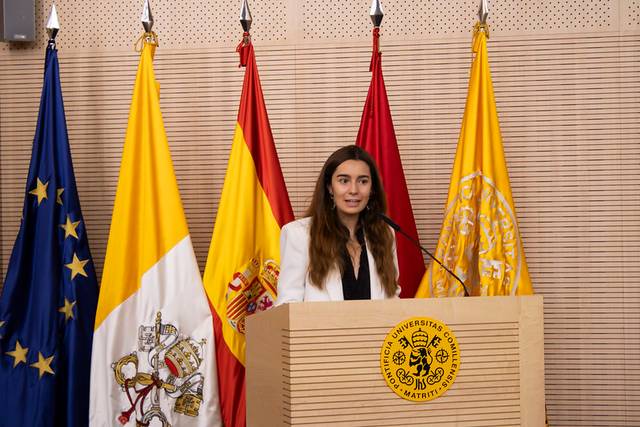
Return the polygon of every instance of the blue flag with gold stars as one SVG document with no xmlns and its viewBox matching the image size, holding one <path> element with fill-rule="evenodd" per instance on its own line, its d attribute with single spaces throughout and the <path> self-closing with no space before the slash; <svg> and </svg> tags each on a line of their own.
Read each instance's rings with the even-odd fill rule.
<svg viewBox="0 0 640 427">
<path fill-rule="evenodd" d="M 27 182 L 21 225 L 8 266 L 0 304 L 0 426 L 84 426 L 88 424 L 89 385 L 92 339 L 98 288 L 77 192 L 69 146 L 59 75 L 57 49 L 51 43 L 46 52 L 44 79 L 39 112 Z"/>
</svg>

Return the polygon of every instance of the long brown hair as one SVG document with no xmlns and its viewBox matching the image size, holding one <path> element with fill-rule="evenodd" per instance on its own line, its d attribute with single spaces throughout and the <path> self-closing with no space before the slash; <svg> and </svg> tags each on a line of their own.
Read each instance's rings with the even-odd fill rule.
<svg viewBox="0 0 640 427">
<path fill-rule="evenodd" d="M 387 225 L 379 218 L 378 213 L 385 213 L 387 207 L 385 194 L 375 162 L 367 152 L 355 145 L 350 145 L 341 148 L 331 154 L 323 166 L 317 181 L 310 205 L 305 215 L 311 217 L 309 255 L 309 275 L 311 283 L 322 290 L 329 271 L 337 267 L 343 274 L 344 268 L 341 261 L 341 254 L 349 239 L 349 230 L 340 221 L 328 190 L 333 175 L 338 166 L 348 160 L 362 160 L 369 166 L 371 176 L 372 188 L 367 208 L 360 213 L 358 226 L 364 228 L 369 251 L 371 251 L 382 286 L 388 296 L 394 295 L 397 289 L 396 270 L 392 249 L 393 243 L 393 234 Z"/>
</svg>

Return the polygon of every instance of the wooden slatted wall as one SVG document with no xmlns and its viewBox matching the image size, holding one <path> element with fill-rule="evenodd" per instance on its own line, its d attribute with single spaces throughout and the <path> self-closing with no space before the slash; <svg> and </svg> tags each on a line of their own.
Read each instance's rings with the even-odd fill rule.
<svg viewBox="0 0 640 427">
<path fill-rule="evenodd" d="M 640 426 L 640 70 L 640 0 L 515 1 L 492 2 L 489 55 L 519 223 L 535 291 L 545 296 L 546 397 L 551 425 L 571 426 Z M 256 52 L 273 130 L 294 211 L 299 216 L 308 202 L 314 180 L 324 158 L 338 146 L 354 142 L 369 82 L 370 38 L 367 5 L 354 0 L 338 2 L 282 0 L 252 4 Z M 464 103 L 471 57 L 470 32 L 476 9 L 476 1 L 387 1 L 382 41 L 384 72 L 400 148 L 421 240 L 430 249 L 436 245 Z M 184 6 L 165 1 L 153 5 L 161 43 L 155 62 L 166 128 L 198 260 L 203 270 L 233 133 L 243 74 L 233 49 L 240 36 L 236 2 L 218 0 L 202 6 L 193 1 Z M 138 34 L 138 6 L 114 0 L 104 0 L 92 9 L 75 0 L 57 2 L 63 28 L 59 36 L 62 84 L 78 185 L 96 268 L 101 271 L 137 58 L 131 47 Z M 44 41 L 21 47 L 0 43 L 0 272 L 3 277 L 18 226 L 41 85 Z M 37 1 L 38 17 L 42 23 L 51 3 Z M 86 25 L 88 15 L 94 23 L 104 20 L 109 26 Z"/>
</svg>

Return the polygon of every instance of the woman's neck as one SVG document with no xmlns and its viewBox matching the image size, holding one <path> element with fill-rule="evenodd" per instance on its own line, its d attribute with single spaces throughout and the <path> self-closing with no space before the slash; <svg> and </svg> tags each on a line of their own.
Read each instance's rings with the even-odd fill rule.
<svg viewBox="0 0 640 427">
<path fill-rule="evenodd" d="M 351 239 L 356 239 L 356 231 L 359 219 L 359 215 L 341 215 L 339 212 L 338 216 L 341 223 L 348 229 L 349 233 Z"/>
</svg>

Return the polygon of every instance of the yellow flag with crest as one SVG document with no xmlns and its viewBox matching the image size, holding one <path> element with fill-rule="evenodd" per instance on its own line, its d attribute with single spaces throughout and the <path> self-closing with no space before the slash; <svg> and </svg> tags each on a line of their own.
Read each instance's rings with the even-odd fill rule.
<svg viewBox="0 0 640 427">
<path fill-rule="evenodd" d="M 471 295 L 524 295 L 533 293 L 517 222 L 502 142 L 487 53 L 488 26 L 478 23 L 474 30 L 473 46 L 474 57 L 471 69 L 466 105 L 453 167 L 443 223 L 435 252 L 435 256 L 464 281 Z M 437 264 L 431 263 L 420 285 L 415 297 L 443 297 L 464 295 L 464 289 L 458 281 Z"/>
</svg>

